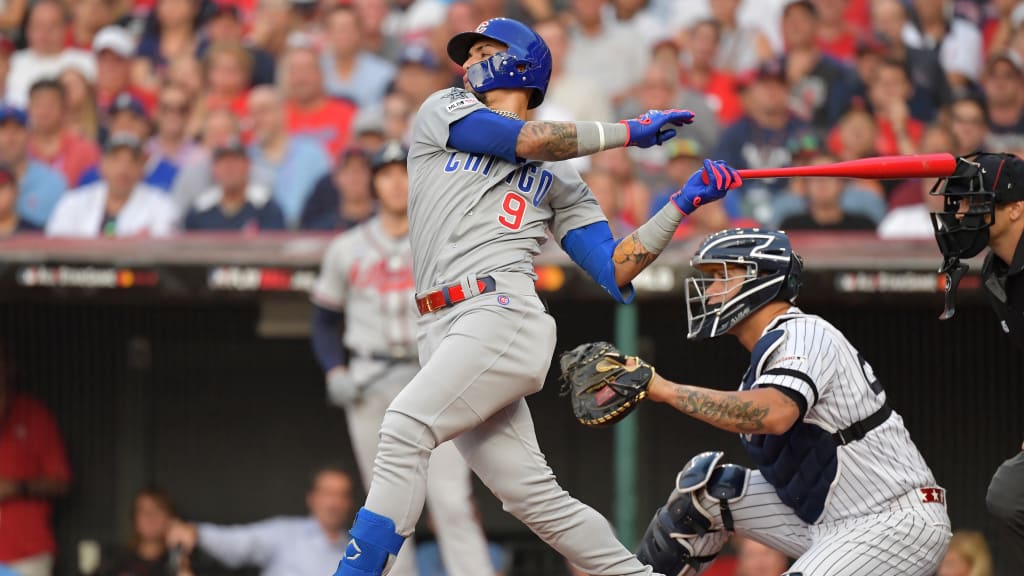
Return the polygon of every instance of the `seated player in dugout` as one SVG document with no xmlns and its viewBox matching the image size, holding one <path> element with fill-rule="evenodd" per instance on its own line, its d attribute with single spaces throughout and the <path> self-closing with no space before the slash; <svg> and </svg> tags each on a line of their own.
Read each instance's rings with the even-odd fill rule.
<svg viewBox="0 0 1024 576">
<path fill-rule="evenodd" d="M 549 49 L 535 32 L 517 21 L 497 17 L 451 39 L 447 50 L 452 60 L 466 69 L 465 89 L 448 88 L 430 95 L 417 113 L 409 155 L 409 222 L 417 300 L 420 370 L 389 406 L 381 425 L 380 438 L 367 498 L 351 530 L 352 538 L 335 576 L 380 576 L 388 573 L 395 556 L 412 533 L 423 507 L 427 462 L 435 446 L 452 439 L 471 467 L 510 513 L 590 576 L 651 576 L 653 571 L 617 540 L 607 520 L 561 488 L 541 452 L 525 397 L 542 389 L 555 345 L 556 326 L 536 294 L 534 260 L 549 231 L 571 258 L 620 303 L 633 300 L 632 280 L 662 252 L 683 218 L 703 204 L 719 199 L 742 182 L 739 174 L 721 162 L 706 161 L 662 210 L 626 237 L 616 241 L 596 200 L 570 164 L 561 161 L 624 146 L 652 147 L 674 137 L 677 128 L 693 121 L 693 113 L 681 110 L 655 110 L 620 123 L 527 121 L 528 110 L 542 103 L 553 66 Z"/>
</svg>

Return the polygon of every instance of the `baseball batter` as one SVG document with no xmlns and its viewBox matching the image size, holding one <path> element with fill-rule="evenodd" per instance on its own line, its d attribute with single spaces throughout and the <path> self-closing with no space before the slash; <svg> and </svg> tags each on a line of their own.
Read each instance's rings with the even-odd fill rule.
<svg viewBox="0 0 1024 576">
<path fill-rule="evenodd" d="M 512 514 L 584 572 L 596 576 L 639 576 L 653 573 L 618 541 L 605 518 L 569 495 L 558 484 L 539 447 L 525 397 L 543 387 L 555 344 L 555 323 L 535 293 L 533 259 L 550 232 L 555 241 L 617 301 L 630 302 L 633 294 L 631 280 L 661 252 L 683 217 L 703 203 L 719 199 L 741 182 L 737 173 L 721 163 L 707 162 L 662 211 L 627 237 L 616 242 L 596 200 L 569 164 L 556 162 L 624 145 L 647 147 L 663 143 L 694 116 L 686 110 L 653 111 L 623 123 L 523 121 L 529 109 L 542 103 L 551 72 L 551 55 L 539 36 L 518 21 L 498 18 L 483 22 L 475 31 L 456 35 L 448 44 L 449 57 L 466 69 L 466 90 L 448 89 L 429 96 L 415 119 L 410 157 L 410 230 L 417 295 L 420 370 L 385 413 L 370 491 L 351 531 L 352 538 L 336 573 L 340 576 L 381 576 L 411 532 L 423 507 L 427 462 L 435 447 L 451 438 L 477 475 Z"/>
<path fill-rule="evenodd" d="M 637 555 L 668 575 L 697 575 L 712 561 L 732 530 L 797 558 L 789 576 L 931 576 L 937 569 L 951 536 L 944 495 L 897 413 L 888 406 L 884 388 L 863 356 L 829 322 L 794 307 L 803 264 L 783 232 L 737 229 L 718 232 L 705 240 L 691 262 L 700 274 L 686 284 L 690 339 L 700 339 L 732 334 L 751 352 L 751 363 L 736 393 L 673 383 L 655 374 L 648 387 L 649 397 L 721 429 L 738 433 L 757 470 L 721 463 L 722 452 L 706 452 L 691 459 L 678 477 L 667 504 L 654 515 Z"/>
<path fill-rule="evenodd" d="M 370 484 L 380 428 L 387 406 L 419 370 L 415 344 L 415 312 L 411 249 L 408 239 L 407 201 L 408 197 L 407 150 L 398 142 L 389 142 L 371 158 L 373 190 L 378 199 L 378 215 L 363 224 L 335 238 L 324 255 L 320 275 L 312 293 L 315 310 L 312 333 L 314 349 L 327 377 L 330 401 L 345 409 L 349 433 L 364 485 Z M 446 442 L 433 451 L 428 470 L 427 497 L 434 520 L 444 565 L 451 576 L 473 576 L 493 574 L 482 529 L 475 518 L 471 496 L 471 480 L 468 465 L 451 442 Z M 405 576 L 416 575 L 414 547 L 404 547 L 392 572 Z M 344 313 L 344 347 L 338 337 Z M 346 363 L 342 355 L 344 348 L 353 352 Z"/>
</svg>

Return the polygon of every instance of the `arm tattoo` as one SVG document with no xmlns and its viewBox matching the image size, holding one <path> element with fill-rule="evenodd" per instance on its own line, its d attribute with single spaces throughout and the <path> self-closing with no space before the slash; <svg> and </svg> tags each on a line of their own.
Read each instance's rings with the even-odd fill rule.
<svg viewBox="0 0 1024 576">
<path fill-rule="evenodd" d="M 766 427 L 764 421 L 769 412 L 768 406 L 752 401 L 744 401 L 736 397 L 736 393 L 729 393 L 703 390 L 680 385 L 670 403 L 678 410 L 723 429 L 743 433 L 762 433 Z M 787 402 L 793 402 L 787 397 Z"/>
<path fill-rule="evenodd" d="M 613 254 L 613 261 L 617 266 L 630 264 L 638 269 L 634 274 L 638 273 L 657 258 L 658 254 L 649 252 L 641 242 L 637 231 L 634 231 L 630 236 L 622 240 L 616 248 Z"/>
<path fill-rule="evenodd" d="M 579 157 L 576 124 L 571 122 L 531 121 L 526 122 L 519 134 L 516 145 L 516 155 L 530 160 L 557 161 Z"/>
</svg>

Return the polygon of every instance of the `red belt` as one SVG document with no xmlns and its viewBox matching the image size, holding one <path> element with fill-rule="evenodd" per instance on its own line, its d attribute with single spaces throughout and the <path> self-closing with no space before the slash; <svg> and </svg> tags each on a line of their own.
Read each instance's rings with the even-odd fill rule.
<svg viewBox="0 0 1024 576">
<path fill-rule="evenodd" d="M 452 284 L 426 293 L 415 299 L 418 310 L 421 315 L 436 311 L 453 305 L 469 298 L 460 284 Z M 477 286 L 480 294 L 491 292 L 495 290 L 495 280 L 489 276 L 477 278 Z"/>
</svg>

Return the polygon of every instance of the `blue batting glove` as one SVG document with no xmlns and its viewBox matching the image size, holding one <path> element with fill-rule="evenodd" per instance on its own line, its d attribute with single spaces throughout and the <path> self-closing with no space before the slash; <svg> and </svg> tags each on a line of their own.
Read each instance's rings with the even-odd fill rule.
<svg viewBox="0 0 1024 576">
<path fill-rule="evenodd" d="M 742 179 L 738 172 L 728 166 L 725 162 L 719 161 L 704 160 L 704 167 L 693 174 L 682 188 L 671 196 L 671 199 L 683 214 L 689 215 L 700 206 L 723 198 L 729 189 L 741 187 Z"/>
<path fill-rule="evenodd" d="M 675 136 L 677 132 L 673 128 L 662 129 L 667 125 L 680 126 L 693 123 L 695 114 L 688 110 L 670 109 L 672 110 L 650 110 L 637 118 L 619 121 L 627 126 L 627 135 L 626 146 L 636 146 L 642 148 L 647 148 L 661 144 Z"/>
</svg>

